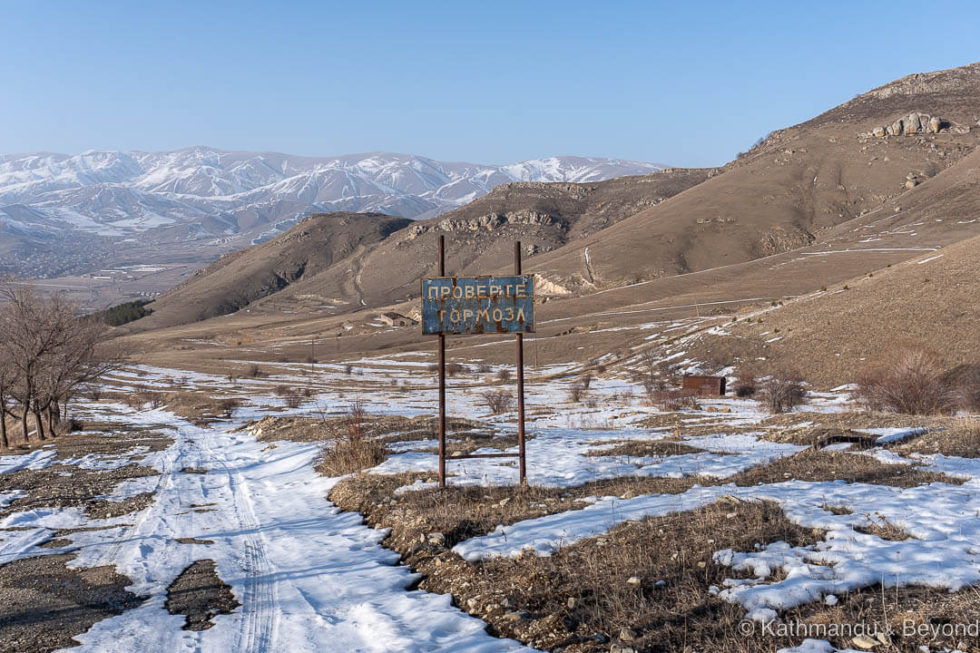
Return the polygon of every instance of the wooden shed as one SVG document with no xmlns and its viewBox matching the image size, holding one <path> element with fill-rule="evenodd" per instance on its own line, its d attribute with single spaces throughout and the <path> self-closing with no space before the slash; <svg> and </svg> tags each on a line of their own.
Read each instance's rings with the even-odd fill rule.
<svg viewBox="0 0 980 653">
<path fill-rule="evenodd" d="M 726 392 L 726 378 L 722 376 L 712 376 L 684 375 L 682 382 L 682 389 L 695 392 L 699 396 L 724 396 Z"/>
</svg>

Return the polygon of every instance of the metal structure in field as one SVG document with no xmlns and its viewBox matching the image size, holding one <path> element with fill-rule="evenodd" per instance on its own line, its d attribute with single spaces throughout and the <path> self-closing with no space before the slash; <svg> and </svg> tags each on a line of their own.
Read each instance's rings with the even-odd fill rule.
<svg viewBox="0 0 980 653">
<path fill-rule="evenodd" d="M 453 459 L 507 457 L 519 457 L 519 479 L 522 486 L 526 483 L 523 334 L 534 332 L 533 298 L 534 294 L 533 275 L 521 275 L 521 243 L 516 241 L 514 252 L 514 276 L 445 277 L 445 237 L 440 235 L 438 258 L 439 277 L 422 279 L 422 325 L 424 334 L 438 335 L 439 405 L 439 485 L 444 488 L 446 483 L 446 369 L 445 340 L 447 335 L 464 335 L 506 333 L 515 333 L 517 359 L 518 453 L 476 454 L 453 456 Z"/>
</svg>

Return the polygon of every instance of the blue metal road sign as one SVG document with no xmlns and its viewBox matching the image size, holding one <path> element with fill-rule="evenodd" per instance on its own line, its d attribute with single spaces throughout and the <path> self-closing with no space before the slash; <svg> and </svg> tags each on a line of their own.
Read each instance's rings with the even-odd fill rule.
<svg viewBox="0 0 980 653">
<path fill-rule="evenodd" d="M 422 322 L 424 334 L 534 333 L 533 302 L 533 275 L 499 277 L 487 276 L 466 278 L 458 277 L 431 278 L 422 280 Z"/>
</svg>

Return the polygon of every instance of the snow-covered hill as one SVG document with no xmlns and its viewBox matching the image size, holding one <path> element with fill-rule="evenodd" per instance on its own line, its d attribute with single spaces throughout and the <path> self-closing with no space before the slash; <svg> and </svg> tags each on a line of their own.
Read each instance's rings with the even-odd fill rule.
<svg viewBox="0 0 980 653">
<path fill-rule="evenodd" d="M 301 157 L 277 153 L 229 152 L 203 146 L 168 152 L 134 152 L 92 151 L 77 155 L 42 153 L 0 156 L 0 240 L 21 232 L 58 234 L 67 230 L 114 238 L 163 229 L 182 239 L 206 239 L 218 236 L 254 234 L 257 239 L 313 211 L 373 211 L 413 218 L 431 217 L 480 197 L 497 185 L 513 181 L 545 181 L 590 182 L 617 176 L 649 173 L 663 167 L 653 164 L 596 158 L 556 157 L 502 166 L 437 161 L 413 155 L 378 153 L 322 158 Z"/>
</svg>

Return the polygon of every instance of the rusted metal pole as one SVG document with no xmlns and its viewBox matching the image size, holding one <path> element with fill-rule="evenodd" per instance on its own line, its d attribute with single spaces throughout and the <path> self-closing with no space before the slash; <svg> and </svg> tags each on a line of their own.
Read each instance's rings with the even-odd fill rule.
<svg viewBox="0 0 980 653">
<path fill-rule="evenodd" d="M 446 377 L 445 334 L 440 332 L 438 336 L 439 403 L 439 486 L 445 489 L 446 483 Z M 438 267 L 439 277 L 445 277 L 445 236 L 440 234 L 438 250 Z"/>
<path fill-rule="evenodd" d="M 517 392 L 518 416 L 519 476 L 521 487 L 527 486 L 526 470 L 525 427 L 524 382 L 524 358 L 523 333 L 516 333 L 517 364 Z M 519 276 L 522 274 L 521 247 L 521 241 L 516 241 L 514 251 L 514 258 L 515 274 Z"/>
</svg>

